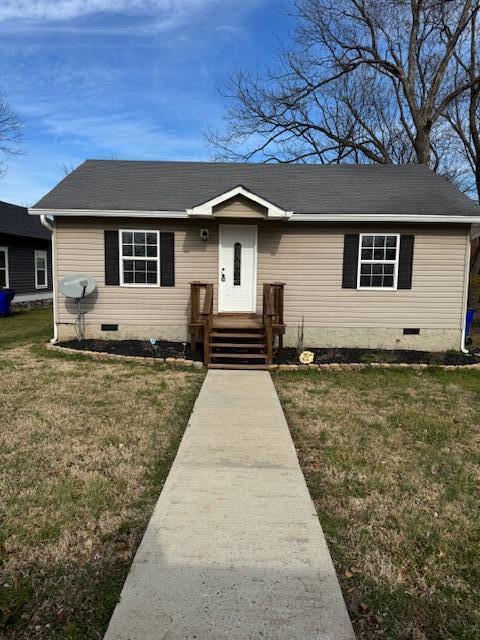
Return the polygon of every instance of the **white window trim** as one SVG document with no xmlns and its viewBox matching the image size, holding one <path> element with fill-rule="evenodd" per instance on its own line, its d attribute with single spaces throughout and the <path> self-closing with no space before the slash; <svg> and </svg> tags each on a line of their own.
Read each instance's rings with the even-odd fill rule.
<svg viewBox="0 0 480 640">
<path fill-rule="evenodd" d="M 44 250 L 34 250 L 34 258 L 35 280 L 35 289 L 44 289 L 48 288 L 48 272 L 47 259 L 48 253 Z M 44 259 L 45 267 L 45 284 L 38 284 L 38 280 L 37 257 L 41 257 Z"/>
<path fill-rule="evenodd" d="M 120 286 L 132 288 L 145 288 L 160 287 L 160 231 L 153 229 L 121 229 L 119 232 L 119 250 L 120 272 Z M 122 243 L 123 233 L 155 233 L 157 237 L 157 257 L 123 256 L 123 241 Z M 124 270 L 123 263 L 126 259 L 156 261 L 157 263 L 157 279 L 156 283 L 124 283 Z"/>
<path fill-rule="evenodd" d="M 6 281 L 5 288 L 9 288 L 9 268 L 8 251 L 8 247 L 0 247 L 0 251 L 3 251 L 5 254 L 5 279 Z"/>
<path fill-rule="evenodd" d="M 398 284 L 399 255 L 400 249 L 400 234 L 384 232 L 371 232 L 369 233 L 361 233 L 359 239 L 357 273 L 357 289 L 365 291 L 396 291 Z M 363 241 L 363 237 L 368 236 L 376 236 L 374 235 L 383 236 L 394 236 L 397 238 L 396 247 L 396 256 L 395 260 L 362 260 L 361 255 Z M 394 264 L 394 282 L 393 287 L 378 287 L 360 286 L 361 268 L 362 263 L 369 264 Z"/>
</svg>

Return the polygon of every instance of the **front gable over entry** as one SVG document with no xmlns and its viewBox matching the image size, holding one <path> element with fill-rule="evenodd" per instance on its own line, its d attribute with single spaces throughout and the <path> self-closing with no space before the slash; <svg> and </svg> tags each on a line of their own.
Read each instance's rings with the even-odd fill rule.
<svg viewBox="0 0 480 640">
<path fill-rule="evenodd" d="M 232 189 L 192 208 L 187 210 L 188 216 L 195 217 L 255 217 L 262 218 L 287 219 L 292 215 L 293 211 L 287 211 L 269 201 L 239 185 Z"/>
<path fill-rule="evenodd" d="M 217 218 L 235 218 L 264 219 L 268 217 L 268 208 L 242 195 L 237 195 L 216 205 L 212 209 L 212 215 Z"/>
</svg>

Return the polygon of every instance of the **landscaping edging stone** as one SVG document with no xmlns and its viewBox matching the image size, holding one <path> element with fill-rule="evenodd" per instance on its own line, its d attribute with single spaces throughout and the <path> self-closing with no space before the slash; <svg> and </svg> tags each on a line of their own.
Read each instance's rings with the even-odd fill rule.
<svg viewBox="0 0 480 640">
<path fill-rule="evenodd" d="M 310 355 L 301 363 L 299 359 L 299 350 L 291 347 L 284 347 L 280 353 L 275 355 L 273 363 L 280 365 L 292 365 L 306 368 L 308 362 L 320 365 L 344 365 L 361 364 L 375 367 L 389 364 L 393 366 L 424 364 L 434 366 L 462 366 L 480 363 L 480 351 L 467 354 L 452 351 L 437 353 L 409 350 L 379 350 L 352 348 L 335 349 L 314 347 L 309 348 Z M 162 340 L 123 340 L 89 339 L 78 340 L 72 339 L 67 341 L 57 341 L 54 345 L 78 351 L 113 354 L 121 356 L 144 357 L 158 359 L 184 359 L 198 361 L 203 361 L 203 354 L 201 349 L 197 349 L 194 353 L 187 342 L 181 342 Z M 239 349 L 234 349 L 231 353 L 240 354 Z M 174 360 L 167 360 L 168 365 Z"/>
<path fill-rule="evenodd" d="M 84 350 L 69 348 L 50 343 L 46 343 L 45 348 L 49 350 L 76 355 L 86 355 L 94 359 L 109 360 L 113 359 L 128 362 L 135 362 L 145 364 L 152 366 L 165 364 L 170 365 L 191 367 L 198 368 L 203 368 L 203 362 L 180 358 L 169 357 L 165 358 L 160 357 L 130 356 L 119 354 L 112 354 L 104 352 Z"/>
<path fill-rule="evenodd" d="M 372 368 L 392 369 L 397 368 L 407 368 L 415 370 L 421 370 L 433 367 L 445 370 L 472 369 L 480 369 L 480 362 L 471 364 L 451 365 L 416 363 L 338 363 L 286 364 L 273 364 L 268 367 L 271 371 L 327 370 L 354 370 Z M 194 367 L 199 369 L 204 367 L 204 362 L 181 358 L 169 357 L 165 358 L 159 357 L 132 356 L 95 351 L 82 350 L 65 347 L 50 343 L 45 343 L 45 349 L 77 355 L 86 355 L 95 359 L 107 360 L 112 359 L 130 362 L 139 362 L 153 366 L 162 364 L 178 366 Z"/>
<path fill-rule="evenodd" d="M 47 299 L 36 300 L 22 301 L 16 301 L 14 298 L 11 304 L 11 309 L 13 313 L 17 311 L 22 311 L 34 309 L 48 308 L 53 306 L 53 301 L 51 298 Z"/>
<path fill-rule="evenodd" d="M 406 368 L 416 370 L 421 370 L 431 368 L 439 368 L 443 370 L 474 369 L 480 369 L 480 363 L 459 365 L 425 364 L 427 363 L 344 363 L 346 364 L 337 363 L 321 364 L 313 363 L 308 365 L 286 364 L 278 364 L 270 365 L 270 370 L 287 371 L 296 371 L 308 369 L 319 370 L 353 370 L 373 368 L 389 369 Z"/>
</svg>

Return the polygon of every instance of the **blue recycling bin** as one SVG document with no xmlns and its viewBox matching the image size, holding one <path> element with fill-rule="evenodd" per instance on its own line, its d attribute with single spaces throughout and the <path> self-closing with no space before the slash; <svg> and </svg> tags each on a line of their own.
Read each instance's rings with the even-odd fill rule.
<svg viewBox="0 0 480 640">
<path fill-rule="evenodd" d="M 475 314 L 475 309 L 471 308 L 469 308 L 468 310 L 467 308 L 466 319 L 466 323 L 465 330 L 466 336 L 468 336 L 470 332 L 471 327 Z"/>
<path fill-rule="evenodd" d="M 0 316 L 8 316 L 10 313 L 10 306 L 16 292 L 11 289 L 5 288 L 0 290 Z"/>
</svg>

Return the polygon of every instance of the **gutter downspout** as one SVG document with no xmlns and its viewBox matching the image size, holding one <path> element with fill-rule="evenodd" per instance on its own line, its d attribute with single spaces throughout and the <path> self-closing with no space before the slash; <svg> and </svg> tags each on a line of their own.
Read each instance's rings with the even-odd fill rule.
<svg viewBox="0 0 480 640">
<path fill-rule="evenodd" d="M 55 227 L 54 220 L 49 219 L 45 214 L 40 214 L 40 223 L 51 232 L 52 236 L 51 240 L 52 250 L 52 266 L 53 304 L 54 336 L 49 342 L 53 344 L 58 341 L 58 330 L 57 303 L 58 295 L 56 273 L 56 248 Z"/>
<path fill-rule="evenodd" d="M 470 268 L 471 246 L 471 226 L 467 232 L 466 239 L 465 264 L 464 286 L 462 320 L 462 329 L 460 351 L 465 354 L 470 354 L 469 350 L 465 347 L 466 335 L 466 319 L 468 303 Z"/>
</svg>

